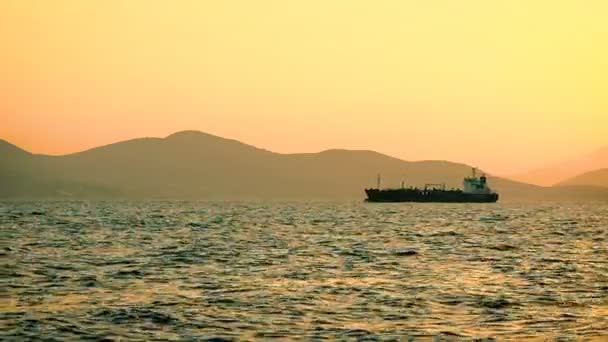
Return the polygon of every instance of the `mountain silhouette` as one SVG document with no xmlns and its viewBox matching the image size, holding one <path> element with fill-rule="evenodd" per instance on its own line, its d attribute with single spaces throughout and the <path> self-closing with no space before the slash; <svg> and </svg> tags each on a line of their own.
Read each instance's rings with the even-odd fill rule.
<svg viewBox="0 0 608 342">
<path fill-rule="evenodd" d="M 363 200 L 363 188 L 375 185 L 377 173 L 381 173 L 384 187 L 398 187 L 403 179 L 409 185 L 422 186 L 426 183 L 445 183 L 449 187 L 461 187 L 462 178 L 471 173 L 471 166 L 445 161 L 423 161 L 409 162 L 371 151 L 329 150 L 318 153 L 279 154 L 239 142 L 196 131 L 184 131 L 162 138 L 141 138 L 117 143 L 63 156 L 34 155 L 4 141 L 0 142 L 0 196 L 6 198 L 98 198 L 153 199 L 157 198 L 178 199 L 345 199 Z M 551 189 L 489 176 L 490 186 L 497 190 L 503 199 L 565 199 L 608 198 L 608 192 L 591 187 L 568 186 Z"/>
<path fill-rule="evenodd" d="M 608 144 L 594 152 L 573 160 L 568 161 L 538 169 L 530 172 L 510 177 L 511 179 L 523 182 L 546 186 L 554 185 L 581 174 L 603 168 L 608 168 Z"/>
<path fill-rule="evenodd" d="M 608 187 L 608 168 L 600 169 L 584 173 L 571 178 L 557 184 L 559 186 L 573 186 L 586 185 L 595 186 Z"/>
</svg>

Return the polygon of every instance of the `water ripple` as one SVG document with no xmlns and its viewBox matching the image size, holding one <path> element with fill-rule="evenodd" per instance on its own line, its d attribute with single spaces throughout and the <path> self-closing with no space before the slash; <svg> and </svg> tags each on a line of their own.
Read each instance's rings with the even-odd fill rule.
<svg viewBox="0 0 608 342">
<path fill-rule="evenodd" d="M 375 205 L 359 203 L 153 202 L 4 202 L 0 207 L 1 249 L 0 336 L 3 340 L 46 339 L 53 340 L 192 340 L 225 341 L 304 337 L 310 339 L 396 340 L 404 337 L 449 340 L 464 338 L 523 339 L 537 337 L 556 339 L 600 338 L 608 333 L 608 206 L 599 204 L 540 204 L 452 205 L 430 204 L 397 204 Z"/>
</svg>

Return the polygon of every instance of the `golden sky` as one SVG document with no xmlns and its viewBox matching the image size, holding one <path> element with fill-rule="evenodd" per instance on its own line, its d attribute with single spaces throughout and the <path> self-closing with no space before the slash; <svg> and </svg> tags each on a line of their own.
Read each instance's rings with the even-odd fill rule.
<svg viewBox="0 0 608 342">
<path fill-rule="evenodd" d="M 608 142 L 608 0 L 529 0 L 523 1 L 453 0 L 366 0 L 242 0 L 0 0 L 0 137 L 36 153 L 63 154 L 134 137 L 164 136 L 179 130 L 194 129 L 242 141 L 278 152 L 314 152 L 329 148 L 371 149 L 409 160 L 438 159 L 467 162 L 497 173 L 508 174 L 591 151 Z"/>
</svg>

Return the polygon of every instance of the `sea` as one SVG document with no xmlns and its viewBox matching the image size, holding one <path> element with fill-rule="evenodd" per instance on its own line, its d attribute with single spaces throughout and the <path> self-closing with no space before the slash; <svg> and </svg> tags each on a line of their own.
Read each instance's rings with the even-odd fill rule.
<svg viewBox="0 0 608 342">
<path fill-rule="evenodd" d="M 411 341 L 508 340 L 582 340 L 603 341 L 608 339 L 608 203 L 557 203 L 553 202 L 474 204 L 378 204 L 355 202 L 51 201 L 33 202 L 0 202 L 0 340 L 96 341 L 167 340 L 190 341 L 311 340 Z"/>
</svg>

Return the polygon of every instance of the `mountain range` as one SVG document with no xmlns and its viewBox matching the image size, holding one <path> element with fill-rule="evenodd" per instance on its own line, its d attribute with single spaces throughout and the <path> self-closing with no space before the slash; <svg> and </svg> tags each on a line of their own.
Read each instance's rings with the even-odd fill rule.
<svg viewBox="0 0 608 342">
<path fill-rule="evenodd" d="M 516 175 L 509 178 L 519 181 L 539 185 L 548 186 L 569 184 L 568 179 L 575 177 L 584 173 L 593 171 L 604 168 L 608 168 L 608 144 L 598 150 L 578 158 L 551 165 L 522 174 Z"/>
<path fill-rule="evenodd" d="M 608 187 L 608 168 L 603 168 L 597 170 L 586 172 L 558 183 L 557 185 L 562 186 L 569 186 L 588 185 L 606 187 Z"/>
<path fill-rule="evenodd" d="M 33 154 L 0 139 L 0 197 L 12 199 L 22 198 L 133 199 L 206 199 L 221 200 L 262 199 L 266 200 L 315 199 L 330 200 L 339 199 L 360 200 L 364 198 L 363 188 L 375 186 L 376 174 L 381 173 L 384 187 L 399 186 L 402 180 L 409 185 L 422 186 L 426 183 L 444 183 L 449 187 L 460 187 L 463 177 L 471 174 L 471 166 L 445 161 L 405 161 L 375 152 L 362 150 L 329 150 L 317 153 L 280 154 L 235 141 L 196 131 L 184 131 L 162 138 L 141 138 L 117 143 L 63 156 L 53 156 Z M 595 186 L 566 184 L 554 187 L 543 187 L 510 180 L 489 175 L 489 185 L 499 192 L 503 200 L 562 200 L 567 199 L 580 200 L 593 199 L 608 200 L 608 188 Z"/>
</svg>

